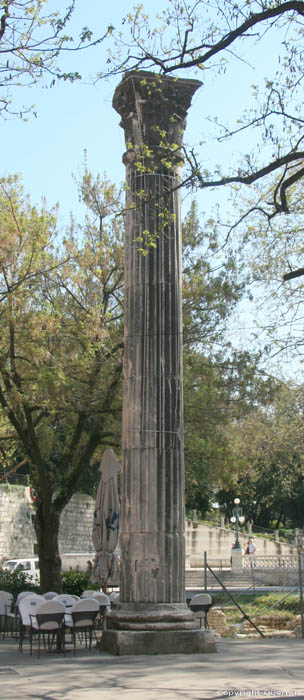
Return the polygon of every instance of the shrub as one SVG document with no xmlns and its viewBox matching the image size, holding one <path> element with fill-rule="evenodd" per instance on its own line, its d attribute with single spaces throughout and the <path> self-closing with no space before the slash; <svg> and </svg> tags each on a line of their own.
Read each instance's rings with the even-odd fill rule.
<svg viewBox="0 0 304 700">
<path fill-rule="evenodd" d="M 74 570 L 70 569 L 69 571 L 64 571 L 61 573 L 62 589 L 63 593 L 76 595 L 81 596 L 84 591 L 90 589 L 99 590 L 101 586 L 92 584 L 90 580 L 90 572 L 78 572 Z"/>
<path fill-rule="evenodd" d="M 37 584 L 31 583 L 27 580 L 25 573 L 21 571 L 17 572 L 10 572 L 0 568 L 0 590 L 7 591 L 13 594 L 15 600 L 19 593 L 26 590 L 38 593 L 40 592 L 39 586 Z"/>
</svg>

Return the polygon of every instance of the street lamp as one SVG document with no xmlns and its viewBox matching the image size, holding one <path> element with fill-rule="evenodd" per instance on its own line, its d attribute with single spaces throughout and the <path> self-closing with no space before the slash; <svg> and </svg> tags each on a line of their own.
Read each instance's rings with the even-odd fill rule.
<svg viewBox="0 0 304 700">
<path fill-rule="evenodd" d="M 241 548 L 239 540 L 239 524 L 243 524 L 245 520 L 245 518 L 242 513 L 242 509 L 240 506 L 240 499 L 235 497 L 234 502 L 235 506 L 233 509 L 233 514 L 230 520 L 233 524 L 234 522 L 236 526 L 236 538 L 235 543 L 233 547 L 234 550 L 241 550 Z"/>
</svg>

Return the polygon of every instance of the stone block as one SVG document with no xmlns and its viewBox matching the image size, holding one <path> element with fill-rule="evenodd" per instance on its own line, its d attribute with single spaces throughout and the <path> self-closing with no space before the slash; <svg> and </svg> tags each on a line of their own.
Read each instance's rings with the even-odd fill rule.
<svg viewBox="0 0 304 700">
<path fill-rule="evenodd" d="M 227 622 L 226 617 L 223 611 L 217 608 L 211 608 L 208 613 L 208 624 L 211 629 L 217 634 L 223 636 L 228 635 L 230 631 L 230 628 Z"/>
<path fill-rule="evenodd" d="M 145 631 L 105 630 L 101 638 L 96 647 L 101 651 L 105 651 L 113 655 L 146 655 L 169 654 L 188 654 L 211 653 L 216 652 L 214 636 L 212 630 L 198 629 L 193 630 L 179 630 Z"/>
</svg>

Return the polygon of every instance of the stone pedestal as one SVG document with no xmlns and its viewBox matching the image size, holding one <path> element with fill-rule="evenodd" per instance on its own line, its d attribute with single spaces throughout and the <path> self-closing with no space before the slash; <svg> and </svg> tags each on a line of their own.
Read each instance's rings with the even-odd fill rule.
<svg viewBox="0 0 304 700">
<path fill-rule="evenodd" d="M 102 636 L 101 641 L 98 645 L 99 649 L 114 655 L 137 655 L 176 654 L 213 653 L 215 650 L 214 636 L 211 630 L 196 629 L 198 630 L 182 630 L 144 631 L 125 631 L 107 630 Z"/>
<path fill-rule="evenodd" d="M 181 252 L 180 171 L 182 163 L 181 149 L 186 113 L 199 82 L 163 77 L 145 72 L 128 72 L 114 93 L 113 106 L 121 114 L 127 149 L 123 159 L 126 166 L 125 296 L 123 418 L 122 444 L 123 462 L 121 485 L 121 519 L 120 532 L 121 568 L 120 605 L 110 619 L 110 625 L 116 629 L 103 635 L 102 648 L 116 649 L 115 653 L 154 653 L 157 649 L 169 654 L 168 635 L 176 635 L 176 648 L 183 646 L 188 631 L 192 640 L 204 637 L 204 631 L 196 630 L 196 622 L 185 603 L 184 504 L 181 278 Z M 198 643 L 189 641 L 184 649 L 198 649 Z M 130 651 L 117 651 L 123 647 Z"/>
<path fill-rule="evenodd" d="M 115 612 L 108 615 L 108 623 L 111 628 L 104 631 L 98 645 L 100 649 L 116 655 L 141 654 L 202 653 L 216 652 L 213 631 L 199 628 L 199 622 L 189 609 L 186 603 L 164 604 L 125 604 L 121 603 L 116 606 Z"/>
<path fill-rule="evenodd" d="M 242 572 L 243 569 L 242 564 L 242 552 L 241 548 L 237 548 L 237 549 L 232 548 L 231 553 L 231 568 L 232 572 Z"/>
</svg>

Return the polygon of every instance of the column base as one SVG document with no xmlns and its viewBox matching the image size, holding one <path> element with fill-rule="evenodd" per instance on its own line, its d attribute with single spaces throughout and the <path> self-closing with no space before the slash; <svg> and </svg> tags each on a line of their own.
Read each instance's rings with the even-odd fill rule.
<svg viewBox="0 0 304 700">
<path fill-rule="evenodd" d="M 114 629 L 126 631 L 149 631 L 158 632 L 177 630 L 194 630 L 198 628 L 199 624 L 193 613 L 189 608 L 186 603 L 118 603 L 113 611 L 107 616 L 108 625 L 108 629 Z"/>
<path fill-rule="evenodd" d="M 216 649 L 213 632 L 205 629 L 183 630 L 174 630 L 151 631 L 109 630 L 104 631 L 100 641 L 97 645 L 98 649 L 113 655 L 145 655 L 168 654 L 184 654 L 215 653 Z"/>
<path fill-rule="evenodd" d="M 213 631 L 199 628 L 199 623 L 192 612 L 185 603 L 119 603 L 116 608 L 108 617 L 108 629 L 103 632 L 101 639 L 97 646 L 101 650 L 116 655 L 183 654 L 208 653 L 216 651 Z"/>
</svg>

